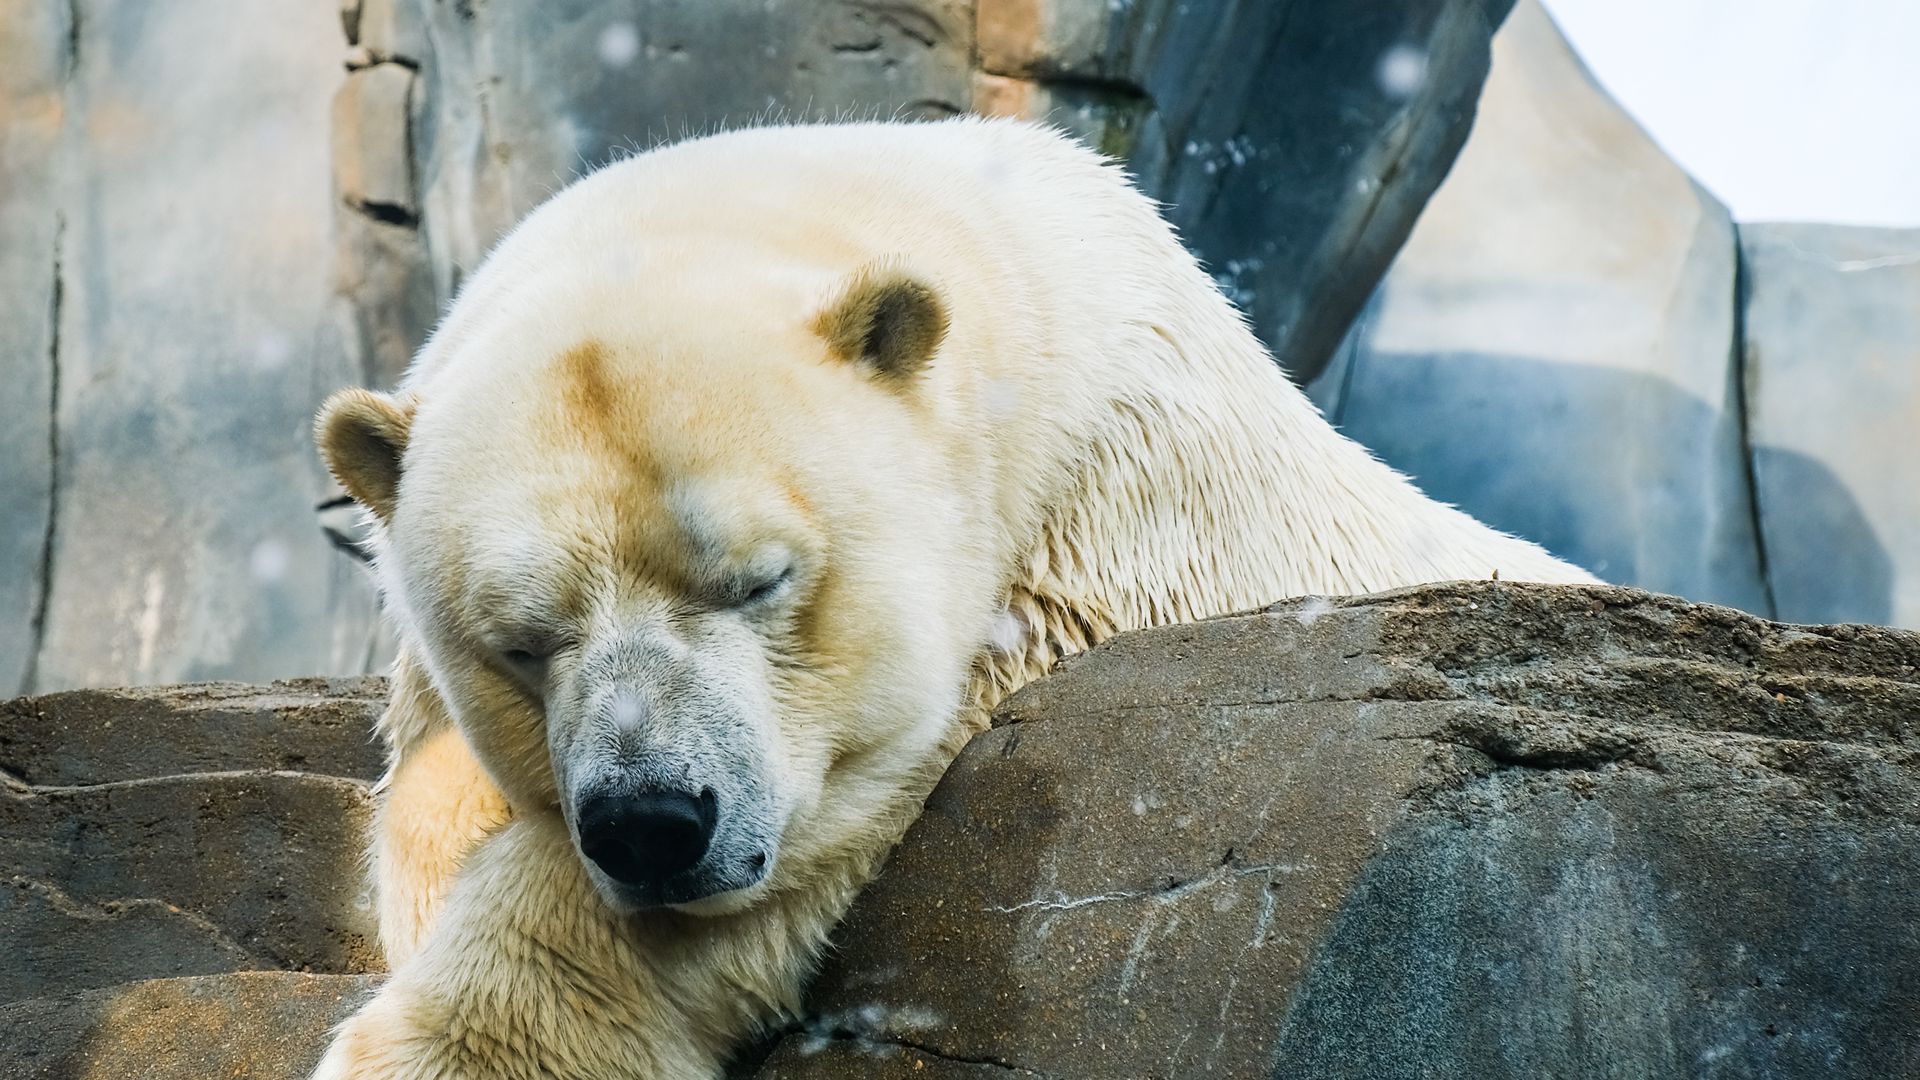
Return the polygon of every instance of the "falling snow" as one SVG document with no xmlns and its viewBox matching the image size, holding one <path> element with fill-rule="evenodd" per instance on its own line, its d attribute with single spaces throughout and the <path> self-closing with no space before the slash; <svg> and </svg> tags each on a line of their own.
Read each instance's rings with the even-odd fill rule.
<svg viewBox="0 0 1920 1080">
<path fill-rule="evenodd" d="M 1333 610 L 1333 606 L 1327 598 L 1318 596 L 1306 599 L 1295 612 L 1295 617 L 1302 626 L 1310 627 L 1322 617 Z"/>
<path fill-rule="evenodd" d="M 631 63 L 638 54 L 640 47 L 640 38 L 637 28 L 630 22 L 618 21 L 609 24 L 602 30 L 597 43 L 597 50 L 600 60 L 609 67 L 622 68 Z"/>
<path fill-rule="evenodd" d="M 1389 97 L 1404 100 L 1414 95 L 1424 84 L 1427 74 L 1428 60 L 1425 51 L 1409 45 L 1399 45 L 1391 49 L 1382 57 L 1377 72 L 1377 77 L 1382 88 Z"/>
<path fill-rule="evenodd" d="M 989 628 L 988 643 L 991 648 L 1003 654 L 1017 654 L 1024 649 L 1028 637 L 1026 624 L 1020 615 L 1010 610 L 1003 610 L 995 615 Z"/>
<path fill-rule="evenodd" d="M 269 539 L 254 545 L 249 557 L 249 569 L 255 580 L 264 583 L 276 583 L 284 578 L 290 566 L 291 558 L 287 546 L 281 541 Z"/>
</svg>

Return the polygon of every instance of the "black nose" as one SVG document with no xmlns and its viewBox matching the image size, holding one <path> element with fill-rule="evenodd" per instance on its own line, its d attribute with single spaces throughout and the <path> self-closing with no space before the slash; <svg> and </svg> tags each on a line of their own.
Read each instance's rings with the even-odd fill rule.
<svg viewBox="0 0 1920 1080">
<path fill-rule="evenodd" d="M 655 886 L 698 863 L 709 847 L 717 817 L 717 803 L 710 787 L 696 795 L 679 791 L 656 791 L 627 795 L 589 795 L 579 805 L 578 824 L 582 852 L 614 880 L 629 886 Z"/>
</svg>

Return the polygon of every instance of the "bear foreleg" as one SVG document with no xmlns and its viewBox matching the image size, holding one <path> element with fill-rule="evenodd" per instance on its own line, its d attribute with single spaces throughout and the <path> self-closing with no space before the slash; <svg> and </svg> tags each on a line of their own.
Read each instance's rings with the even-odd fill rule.
<svg viewBox="0 0 1920 1080">
<path fill-rule="evenodd" d="M 771 1012 L 790 1007 L 811 960 L 811 950 L 786 948 L 790 929 L 777 904 L 736 916 L 702 919 L 669 912 L 620 917 L 598 900 L 557 813 L 520 817 L 483 843 L 465 862 L 439 919 L 417 952 L 363 1009 L 342 1026 L 315 1074 L 315 1080 L 696 1080 L 717 1076 L 728 1048 Z"/>
<path fill-rule="evenodd" d="M 398 968 L 417 952 L 433 924 L 461 862 L 486 836 L 502 827 L 511 816 L 505 798 L 480 765 L 418 663 L 404 652 L 396 663 L 391 701 L 379 727 L 389 747 L 389 768 L 377 788 L 371 856 L 381 944 L 389 966 Z"/>
</svg>

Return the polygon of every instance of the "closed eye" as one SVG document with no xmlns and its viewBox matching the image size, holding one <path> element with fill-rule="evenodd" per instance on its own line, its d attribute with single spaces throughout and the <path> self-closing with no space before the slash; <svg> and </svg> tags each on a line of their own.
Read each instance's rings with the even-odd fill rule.
<svg viewBox="0 0 1920 1080">
<path fill-rule="evenodd" d="M 773 577 L 763 579 L 748 588 L 744 593 L 740 602 L 741 607 L 751 607 L 767 604 L 786 592 L 793 579 L 793 567 L 789 564 Z"/>
<path fill-rule="evenodd" d="M 524 672 L 538 673 L 559 653 L 570 647 L 570 640 L 555 633 L 551 636 L 545 630 L 532 634 L 511 636 L 512 645 L 501 644 L 497 646 L 498 654 L 507 664 Z"/>
</svg>

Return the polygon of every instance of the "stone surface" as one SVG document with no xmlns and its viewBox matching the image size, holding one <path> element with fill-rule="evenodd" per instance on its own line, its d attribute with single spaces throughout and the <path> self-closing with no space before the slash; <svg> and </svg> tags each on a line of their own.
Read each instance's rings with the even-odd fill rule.
<svg viewBox="0 0 1920 1080">
<path fill-rule="evenodd" d="M 409 104 L 415 78 L 413 71 L 399 63 L 381 63 L 351 71 L 333 100 L 331 157 L 336 194 L 354 207 L 403 222 L 417 217 L 418 209 L 411 172 Z"/>
<path fill-rule="evenodd" d="M 65 0 L 23 0 L 9 5 L 0 26 L 0 225 L 0 353 L 0 377 L 8 389 L 0 398 L 0 696 L 32 681 L 36 646 L 46 616 L 45 561 L 52 523 L 55 455 L 54 427 L 58 312 L 64 299 L 60 286 L 66 222 L 55 204 L 66 110 L 63 89 L 71 74 L 72 6 Z"/>
<path fill-rule="evenodd" d="M 1303 598 L 1247 615 L 1120 636 L 1015 695 L 955 764 L 904 843 L 849 916 L 804 1018 L 739 1059 L 737 1077 L 980 1077 L 1557 1075 L 1892 1076 L 1920 1069 L 1919 899 L 1908 886 L 1920 867 L 1920 635 L 1865 626 L 1793 627 L 1641 592 L 1481 582 L 1346 599 Z M 0 741 L 14 770 L 0 804 L 0 995 L 0 1074 L 33 1077 L 304 1076 L 329 1026 L 367 992 L 375 964 L 358 865 L 368 797 L 359 781 L 256 768 L 296 752 L 311 769 L 360 770 L 378 681 L 315 680 L 253 688 L 225 685 L 47 696 L 0 707 Z"/>
<path fill-rule="evenodd" d="M 1151 0 L 1112 5 L 1099 0 L 980 0 L 979 54 L 988 92 L 975 108 L 1049 118 L 1127 160 L 1147 191 L 1168 205 L 1168 214 L 1289 371 L 1304 382 L 1318 374 L 1462 146 L 1488 66 L 1488 41 L 1513 0 L 1348 5 L 1332 3 L 1253 4 Z"/>
<path fill-rule="evenodd" d="M 954 765 L 914 829 L 849 917 L 805 1019 L 760 1065 L 760 1077 L 931 1076 L 1906 1075 L 1920 1067 L 1914 877 L 1920 854 L 1920 636 L 1870 627 L 1796 628 L 1632 591 L 1494 584 L 1451 585 L 1348 600 L 1302 599 L 1256 614 L 1121 636 L 1017 695 Z"/>
<path fill-rule="evenodd" d="M 1771 613 L 1755 540 L 1735 361 L 1735 233 L 1725 210 L 1673 163 L 1593 81 L 1535 0 L 1521 0 L 1494 43 L 1494 59 L 1472 137 L 1424 213 L 1338 363 L 1315 386 L 1315 396 L 1338 425 L 1434 494 L 1501 528 L 1523 535 L 1615 582 Z M 1831 475 L 1809 475 L 1809 485 L 1833 487 Z"/>
<path fill-rule="evenodd" d="M 1127 161 L 1250 314 L 1288 368 L 1305 377 L 1317 370 L 1370 290 L 1464 139 L 1487 62 L 1487 40 L 1512 0 L 1376 4 L 1359 13 L 1338 3 L 1263 5 L 1075 0 L 948 0 L 772 6 L 746 0 L 699 5 L 574 0 L 530 14 L 511 7 L 368 0 L 349 19 L 358 64 L 418 67 L 411 168 L 383 170 L 417 177 L 423 206 L 415 247 L 348 245 L 348 258 L 431 266 L 435 302 L 408 301 L 409 312 L 435 311 L 498 235 L 564 180 L 638 146 L 771 116 L 804 119 L 852 115 L 927 117 L 972 111 L 1050 118 Z M 410 345 L 365 341 L 366 369 L 383 378 L 399 370 Z M 357 120 L 359 128 L 398 128 L 405 105 L 389 102 L 390 121 Z M 383 271 L 362 265 L 346 275 L 373 279 Z M 380 293 L 350 289 L 361 305 Z"/>
<path fill-rule="evenodd" d="M 414 3 L 394 3 L 397 20 L 422 26 L 433 47 L 419 57 L 425 114 L 415 152 L 426 217 L 424 232 L 442 298 L 474 267 L 495 238 L 568 178 L 640 146 L 757 118 L 856 115 L 940 116 L 962 112 L 967 106 L 974 12 L 964 0 L 909 0 L 885 5 L 837 0 L 821 5 L 769 5 L 753 0 L 729 0 L 708 4 L 571 0 L 536 7 Z"/>
<path fill-rule="evenodd" d="M 0 969 L 0 1000 L 55 994 L 147 978 L 258 968 L 344 972 L 370 971 L 378 962 L 376 935 L 361 859 L 371 804 L 364 783 L 303 773 L 253 771 L 197 774 L 76 786 L 28 786 L 10 782 L 0 796 L 0 937 L 10 945 Z M 101 948 L 103 932 L 113 940 L 112 949 Z"/>
<path fill-rule="evenodd" d="M 319 1059 L 330 1027 L 346 1018 L 371 993 L 376 981 L 368 976 L 314 975 L 273 972 L 247 973 L 163 980 L 0 1005 L 0 1071 L 14 1080 L 207 1080 L 303 1080 Z"/>
<path fill-rule="evenodd" d="M 81 785 L 163 777 L 174 774 L 251 770 L 302 771 L 367 780 L 377 779 L 384 766 L 384 753 L 372 731 L 387 698 L 386 680 L 372 677 L 290 680 L 265 686 L 225 683 L 64 692 L 0 703 L 0 771 L 28 785 Z"/>
<path fill-rule="evenodd" d="M 1126 157 L 1297 374 L 1316 369 L 1464 137 L 1490 34 L 1508 0 L 1375 4 L 1359 15 L 1336 3 L 1273 5 L 1035 0 L 1025 25 L 1002 4 L 955 0 L 767 5 L 761 1 L 569 0 L 532 7 L 409 0 L 342 0 L 284 16 L 241 0 L 189 0 L 156 8 L 29 0 L 4 30 L 0 279 L 9 285 L 0 343 L 11 385 L 0 428 L 0 690 L 372 671 L 392 655 L 360 569 L 331 550 L 309 514 L 331 492 L 308 444 L 309 415 L 327 390 L 352 382 L 392 385 L 462 279 L 504 229 L 571 176 L 642 146 L 718 127 L 780 117 L 945 116 L 970 109 L 1047 115 Z M 249 41 L 249 48 L 209 62 L 206 42 Z"/>
<path fill-rule="evenodd" d="M 1884 230 L 1811 225 L 1766 224 L 1741 226 L 1745 288 L 1742 303 L 1750 442 L 1761 532 L 1771 588 L 1781 618 L 1802 622 L 1861 621 L 1920 627 L 1920 383 L 1920 230 Z"/>
<path fill-rule="evenodd" d="M 344 363 L 330 311 L 327 103 L 339 81 L 339 28 L 331 4 L 296 5 L 284 11 L 240 0 L 124 5 L 79 1 L 28 4 L 9 16 L 4 47 L 7 182 L 0 189 L 6 235 L 4 352 L 11 388 L 0 409 L 7 504 L 0 562 L 6 620 L 35 611 L 43 588 L 46 612 L 24 642 L 11 621 L 0 635 L 0 677 L 31 690 L 239 675 L 257 678 L 364 670 L 372 617 L 371 591 L 312 528 L 311 505 L 324 488 L 307 432 L 322 394 L 359 376 Z M 56 485 L 51 519 L 37 507 L 51 466 Z M 43 558 L 16 542 L 37 529 L 50 541 Z"/>
</svg>

